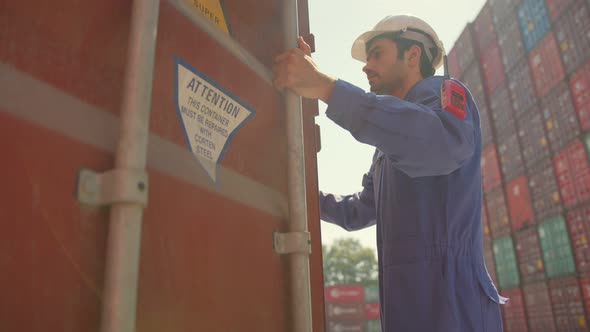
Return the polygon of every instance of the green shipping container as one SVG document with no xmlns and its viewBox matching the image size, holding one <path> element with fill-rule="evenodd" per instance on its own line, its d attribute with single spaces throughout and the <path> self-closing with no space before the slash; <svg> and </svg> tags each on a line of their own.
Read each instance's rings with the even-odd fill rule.
<svg viewBox="0 0 590 332">
<path fill-rule="evenodd" d="M 504 236 L 493 241 L 493 248 L 496 266 L 496 271 L 498 280 L 498 284 L 501 289 L 504 289 L 518 287 L 520 282 L 518 268 L 513 242 L 510 236 Z"/>
<path fill-rule="evenodd" d="M 585 133 L 584 140 L 585 147 L 586 149 L 587 155 L 590 161 L 590 132 L 586 134 Z"/>
<path fill-rule="evenodd" d="M 379 287 L 376 285 L 373 285 L 369 286 L 365 286 L 364 291 L 364 303 L 375 303 L 379 302 Z"/>
<path fill-rule="evenodd" d="M 564 218 L 560 216 L 542 222 L 538 227 L 539 238 L 545 266 L 545 270 L 548 277 L 564 276 L 575 273 L 575 266 L 570 243 L 569 236 Z"/>
<path fill-rule="evenodd" d="M 365 332 L 381 332 L 381 325 L 380 320 L 370 320 L 366 322 L 366 328 Z"/>
</svg>

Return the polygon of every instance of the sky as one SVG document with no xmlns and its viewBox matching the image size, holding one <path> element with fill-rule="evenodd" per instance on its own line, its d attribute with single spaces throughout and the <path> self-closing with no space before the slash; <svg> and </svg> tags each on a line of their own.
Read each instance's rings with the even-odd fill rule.
<svg viewBox="0 0 590 332">
<path fill-rule="evenodd" d="M 331 76 L 345 80 L 368 91 L 368 85 L 362 69 L 363 64 L 350 56 L 350 50 L 353 40 L 364 32 L 369 30 L 386 15 L 411 14 L 421 18 L 430 24 L 437 33 L 448 52 L 468 23 L 473 21 L 485 3 L 483 0 L 448 0 L 444 1 L 422 0 L 401 1 L 385 0 L 309 0 L 310 24 L 310 31 L 314 34 L 316 50 L 312 56 L 320 70 Z M 358 142 L 346 131 L 335 124 L 325 116 L 326 105 L 320 101 L 320 115 L 315 119 L 321 130 L 321 150 L 318 155 L 319 186 L 321 190 L 336 194 L 350 194 L 362 189 L 361 182 L 363 174 L 369 169 L 374 148 Z M 375 226 L 353 232 L 348 232 L 337 226 L 322 221 L 322 242 L 330 246 L 335 239 L 350 237 L 358 239 L 362 245 L 376 250 Z M 436 73 L 442 74 L 442 68 Z"/>
</svg>

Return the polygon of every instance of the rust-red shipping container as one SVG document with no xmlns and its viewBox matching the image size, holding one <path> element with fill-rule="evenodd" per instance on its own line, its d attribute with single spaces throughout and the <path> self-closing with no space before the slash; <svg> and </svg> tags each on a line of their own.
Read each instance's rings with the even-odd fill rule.
<svg viewBox="0 0 590 332">
<path fill-rule="evenodd" d="M 520 146 L 517 133 L 515 132 L 507 137 L 502 137 L 497 139 L 499 160 L 502 174 L 505 179 L 511 179 L 520 174 L 524 174 L 524 164 L 522 158 Z"/>
<path fill-rule="evenodd" d="M 334 285 L 326 286 L 324 290 L 325 292 L 324 298 L 326 303 L 362 303 L 364 300 L 364 289 L 363 285 L 359 284 L 352 285 Z"/>
<path fill-rule="evenodd" d="M 479 66 L 477 64 L 470 67 L 466 71 L 462 73 L 461 79 L 471 93 L 478 107 L 480 118 L 480 123 L 482 139 L 482 146 L 485 146 L 493 142 L 492 127 L 487 102 L 487 98 L 484 90 Z"/>
<path fill-rule="evenodd" d="M 549 158 L 543 160 L 533 167 L 529 169 L 529 187 L 534 211 L 537 220 L 544 220 L 550 217 L 558 215 L 562 213 L 563 209 L 559 192 L 559 187 L 556 180 L 553 164 Z"/>
<path fill-rule="evenodd" d="M 566 73 L 568 74 L 574 71 L 584 62 L 590 57 L 590 18 L 588 6 L 585 0 L 573 0 L 572 4 L 554 24 L 554 30 Z"/>
<path fill-rule="evenodd" d="M 336 321 L 345 322 L 352 322 L 363 321 L 365 318 L 365 306 L 363 302 L 357 303 L 341 303 L 336 302 L 332 303 L 326 303 L 326 314 L 327 320 L 332 322 Z"/>
<path fill-rule="evenodd" d="M 520 230 L 523 226 L 532 224 L 535 222 L 528 185 L 528 180 L 526 176 L 522 175 L 515 178 L 506 184 L 506 194 L 510 217 L 513 230 Z"/>
<path fill-rule="evenodd" d="M 522 155 L 525 166 L 529 169 L 534 168 L 540 161 L 550 158 L 550 152 L 547 138 L 545 132 L 545 122 L 542 114 L 536 105 L 529 110 L 518 117 L 517 121 L 519 141 L 521 146 Z"/>
<path fill-rule="evenodd" d="M 569 89 L 565 82 L 562 81 L 558 84 L 542 99 L 541 108 L 545 122 L 546 130 L 551 149 L 555 153 L 575 138 L 579 136 L 580 131 L 575 110 Z"/>
<path fill-rule="evenodd" d="M 506 78 L 500 50 L 497 41 L 494 40 L 480 56 L 480 62 L 482 70 L 485 90 L 488 95 L 493 95 L 498 88 L 504 83 Z"/>
<path fill-rule="evenodd" d="M 495 238 L 506 235 L 510 233 L 510 221 L 504 193 L 501 186 L 491 190 L 485 194 L 486 205 L 488 210 L 488 215 L 492 237 Z"/>
<path fill-rule="evenodd" d="M 553 86 L 560 82 L 564 77 L 565 73 L 563 67 L 556 40 L 553 32 L 550 32 L 542 39 L 536 47 L 531 50 L 528 56 L 533 79 L 538 97 L 542 97 L 551 90 Z"/>
<path fill-rule="evenodd" d="M 0 284 L 4 285 L 0 305 L 0 331 L 96 331 L 100 324 L 101 306 L 114 298 L 104 283 L 121 280 L 104 277 L 110 266 L 137 268 L 137 285 L 124 290 L 137 291 L 136 313 L 127 312 L 120 317 L 140 331 L 290 331 L 296 325 L 291 305 L 293 276 L 289 264 L 292 256 L 275 253 L 273 245 L 289 228 L 286 121 L 282 95 L 275 90 L 269 78 L 273 57 L 284 49 L 288 39 L 283 32 L 284 1 L 225 1 L 222 9 L 195 1 L 168 0 L 150 8 L 157 17 L 141 16 L 145 21 L 131 21 L 138 8 L 147 9 L 151 1 L 62 1 L 46 2 L 0 1 L 0 131 L 4 135 L 0 147 L 9 160 L 1 167 L 5 176 L 1 190 L 3 231 L 0 237 Z M 310 279 L 313 331 L 325 329 L 321 252 L 315 157 L 314 104 L 306 102 L 303 122 L 309 230 L 311 234 Z M 143 132 L 121 136 L 149 138 L 149 146 L 140 146 L 138 152 L 116 152 L 120 129 L 137 124 L 120 108 L 152 110 Z M 92 201 L 100 203 L 123 202 L 130 208 L 147 204 L 141 224 L 126 220 L 121 223 L 109 223 L 109 208 L 90 205 Z M 141 162 L 148 169 L 117 169 L 119 157 L 143 153 L 148 157 Z M 110 247 L 117 240 L 109 236 L 122 226 L 137 237 L 117 248 Z M 299 27 L 302 35 L 308 35 L 307 0 L 299 3 Z M 116 253 L 139 257 L 139 263 L 113 265 L 106 259 Z M 102 189 L 106 195 L 113 179 L 125 180 L 119 196 L 91 196 Z M 146 68 L 129 67 L 128 49 L 147 63 Z M 137 35 L 145 42 L 155 37 L 155 53 L 137 48 Z M 104 311 L 110 313 L 127 303 L 135 303 L 133 295 Z M 140 249 L 127 251 L 124 247 L 141 242 Z M 137 94 L 137 100 L 125 96 L 125 90 Z M 81 189 L 74 195 L 79 173 Z M 134 279 L 132 270 L 123 281 Z M 98 176 L 82 168 L 104 173 Z M 204 128 L 191 114 L 208 125 Z M 136 22 L 150 25 L 143 30 Z"/>
<path fill-rule="evenodd" d="M 483 238 L 484 245 L 491 243 L 491 234 L 489 226 L 489 223 L 487 215 L 487 209 L 485 205 L 485 200 L 482 200 L 481 217 L 482 220 Z"/>
<path fill-rule="evenodd" d="M 500 185 L 501 183 L 501 177 L 496 148 L 495 144 L 490 144 L 482 151 L 481 165 L 482 183 L 483 191 L 487 192 Z"/>
<path fill-rule="evenodd" d="M 590 272 L 590 207 L 583 206 L 578 208 L 568 211 L 566 218 L 572 247 L 577 271 L 582 273 L 586 273 Z"/>
<path fill-rule="evenodd" d="M 545 280 L 545 272 L 542 255 L 540 247 L 538 235 L 536 227 L 528 227 L 514 233 L 515 247 L 518 260 L 521 279 L 524 284 L 527 284 Z"/>
<path fill-rule="evenodd" d="M 465 26 L 465 27 L 455 43 L 454 47 L 457 51 L 458 60 L 461 73 L 463 73 L 467 71 L 471 65 L 473 65 L 476 59 L 475 54 L 475 49 L 471 29 L 471 22 Z"/>
<path fill-rule="evenodd" d="M 575 277 L 566 277 L 568 278 L 553 279 L 548 282 L 549 289 L 556 326 L 558 332 L 583 332 L 588 331 L 583 299 L 580 287 L 579 280 Z"/>
<path fill-rule="evenodd" d="M 380 319 L 380 308 L 379 303 L 366 303 L 364 306 L 365 315 L 364 318 L 366 320 L 375 320 Z"/>
<path fill-rule="evenodd" d="M 525 51 L 521 36 L 520 28 L 516 17 L 516 13 L 515 11 L 508 14 L 508 16 L 504 19 L 500 25 L 496 24 L 496 28 L 498 37 L 498 42 L 502 58 L 502 62 L 506 72 L 509 73 L 512 68 L 523 59 L 525 55 Z"/>
<path fill-rule="evenodd" d="M 537 103 L 537 99 L 534 82 L 531 75 L 529 64 L 527 59 L 524 59 L 507 72 L 507 78 L 512 104 L 515 114 L 519 115 L 527 111 Z"/>
<path fill-rule="evenodd" d="M 490 97 L 490 115 L 495 131 L 495 137 L 497 141 L 513 135 L 516 131 L 516 123 L 508 90 L 507 85 L 503 85 Z"/>
<path fill-rule="evenodd" d="M 573 1 L 571 0 L 545 0 L 547 10 L 551 21 L 556 21 L 571 3 Z"/>
<path fill-rule="evenodd" d="M 527 322 L 522 292 L 520 288 L 514 288 L 510 289 L 501 290 L 501 295 L 510 299 L 507 303 L 501 306 L 503 321 L 503 328 L 505 332 L 528 332 Z"/>
<path fill-rule="evenodd" d="M 587 132 L 590 128 L 590 61 L 588 61 L 575 72 L 574 72 L 570 78 L 570 89 L 579 119 L 582 130 Z"/>
<path fill-rule="evenodd" d="M 491 43 L 495 43 L 497 38 L 494 26 L 490 4 L 486 2 L 486 3 L 480 11 L 477 16 L 474 20 L 472 24 L 473 30 L 473 37 L 475 41 L 475 46 L 480 55 L 489 51 L 489 47 Z"/>
<path fill-rule="evenodd" d="M 522 290 L 528 319 L 529 331 L 532 332 L 549 332 L 556 331 L 554 318 L 549 294 L 547 285 L 544 281 L 536 283 L 522 286 Z"/>
</svg>

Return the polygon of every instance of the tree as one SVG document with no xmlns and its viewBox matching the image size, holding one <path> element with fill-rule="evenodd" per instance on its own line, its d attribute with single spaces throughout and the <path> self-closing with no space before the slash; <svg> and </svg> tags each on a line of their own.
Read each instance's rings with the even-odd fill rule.
<svg viewBox="0 0 590 332">
<path fill-rule="evenodd" d="M 348 238 L 336 239 L 331 246 L 322 246 L 323 256 L 324 281 L 326 285 L 359 283 L 367 285 L 376 283 L 378 271 L 377 262 L 374 251 L 371 248 L 363 247 L 357 239 Z"/>
</svg>

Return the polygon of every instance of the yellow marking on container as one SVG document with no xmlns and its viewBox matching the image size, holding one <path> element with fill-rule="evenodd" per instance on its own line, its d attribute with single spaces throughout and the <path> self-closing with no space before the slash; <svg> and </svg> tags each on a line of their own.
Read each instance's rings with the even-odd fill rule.
<svg viewBox="0 0 590 332">
<path fill-rule="evenodd" d="M 563 41 L 565 42 L 561 43 L 561 49 L 564 53 L 565 52 L 568 50 L 569 46 L 567 42 L 568 41 Z"/>
<path fill-rule="evenodd" d="M 543 262 L 540 258 L 537 262 L 537 267 L 539 270 L 543 269 Z"/>
<path fill-rule="evenodd" d="M 528 26 L 528 30 L 530 31 L 534 30 L 534 24 L 531 22 L 529 22 Z"/>
<path fill-rule="evenodd" d="M 222 31 L 229 35 L 229 30 L 225 16 L 221 5 L 220 0 L 187 0 L 208 19 L 212 22 Z"/>
<path fill-rule="evenodd" d="M 508 224 L 508 222 L 509 222 L 507 217 L 503 217 L 505 218 L 503 220 L 504 224 Z"/>
<path fill-rule="evenodd" d="M 487 226 L 484 227 L 484 232 L 486 235 L 489 234 L 489 227 Z"/>
<path fill-rule="evenodd" d="M 555 202 L 559 202 L 560 198 L 559 194 L 558 192 L 554 192 L 553 195 L 553 199 Z"/>
<path fill-rule="evenodd" d="M 580 239 L 580 241 L 582 245 L 586 245 L 587 244 L 587 240 L 585 236 L 586 235 L 582 235 Z"/>
<path fill-rule="evenodd" d="M 546 138 L 543 137 L 540 141 L 541 144 L 544 148 L 547 144 L 547 142 Z"/>
<path fill-rule="evenodd" d="M 586 321 L 584 316 L 580 316 L 578 321 L 580 326 L 582 327 L 586 327 Z"/>
<path fill-rule="evenodd" d="M 548 120 L 546 124 L 547 129 L 550 130 L 552 129 L 553 125 L 552 121 L 550 120 Z"/>
</svg>

